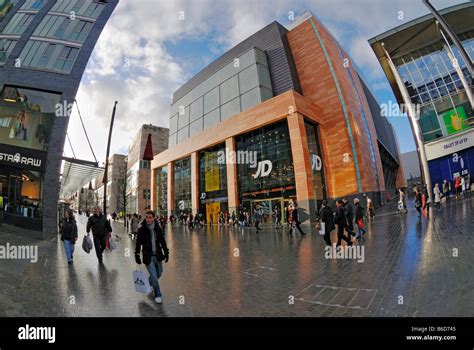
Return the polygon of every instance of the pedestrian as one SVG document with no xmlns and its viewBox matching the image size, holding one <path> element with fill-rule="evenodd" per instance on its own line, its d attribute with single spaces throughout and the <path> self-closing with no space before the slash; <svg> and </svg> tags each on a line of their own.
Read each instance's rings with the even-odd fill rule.
<svg viewBox="0 0 474 350">
<path fill-rule="evenodd" d="M 235 227 L 236 223 L 236 216 L 235 211 L 232 211 L 231 218 L 232 222 L 232 226 Z"/>
<path fill-rule="evenodd" d="M 406 204 L 405 194 L 403 190 L 400 187 L 399 192 L 399 211 L 400 213 L 403 209 L 404 210 L 406 214 L 408 212 Z"/>
<path fill-rule="evenodd" d="M 131 232 L 130 235 L 132 239 L 136 239 L 137 233 L 138 232 L 139 218 L 137 213 L 134 213 L 131 219 L 131 223 L 130 224 L 131 228 Z"/>
<path fill-rule="evenodd" d="M 443 196 L 445 199 L 445 200 L 447 204 L 450 200 L 451 182 L 445 179 L 442 186 Z"/>
<path fill-rule="evenodd" d="M 94 244 L 96 253 L 99 263 L 103 263 L 103 252 L 106 248 L 106 244 L 107 238 L 112 234 L 112 229 L 110 223 L 102 212 L 100 207 L 96 206 L 94 209 L 94 213 L 88 220 L 86 228 L 86 232 L 89 234 L 92 229 Z"/>
<path fill-rule="evenodd" d="M 441 198 L 441 194 L 438 183 L 435 183 L 435 186 L 433 190 L 435 202 L 435 207 L 439 210 L 441 209 L 440 204 Z"/>
<path fill-rule="evenodd" d="M 424 193 L 423 194 L 425 203 L 423 207 L 423 210 L 427 209 L 427 215 L 429 215 L 431 200 L 429 196 L 428 189 L 425 185 L 424 189 Z"/>
<path fill-rule="evenodd" d="M 375 217 L 373 205 L 373 203 L 370 197 L 368 195 L 367 198 L 367 208 L 366 217 L 370 219 Z"/>
<path fill-rule="evenodd" d="M 328 204 L 326 200 L 322 200 L 322 206 L 319 213 L 320 219 L 323 224 L 324 222 L 324 240 L 327 246 L 332 246 L 331 238 L 330 237 L 331 231 L 335 229 L 334 220 L 334 214 L 332 209 Z"/>
<path fill-rule="evenodd" d="M 454 183 L 455 190 L 455 194 L 456 194 L 455 198 L 458 199 L 460 198 L 461 186 L 461 177 L 459 176 L 458 175 L 455 179 L 455 185 Z"/>
<path fill-rule="evenodd" d="M 356 235 L 356 239 L 361 239 L 362 237 L 366 232 L 364 228 L 363 215 L 363 209 L 358 198 L 354 198 L 355 214 L 355 218 L 356 224 L 358 228 L 358 234 Z"/>
<path fill-rule="evenodd" d="M 293 228 L 295 228 L 299 231 L 302 236 L 306 235 L 305 234 L 302 230 L 300 226 L 301 222 L 299 220 L 298 207 L 296 202 L 294 202 L 292 211 L 291 212 L 291 217 L 292 225 L 290 226 L 289 235 L 292 236 L 292 232 Z"/>
<path fill-rule="evenodd" d="M 254 216 L 256 232 L 258 233 L 258 231 L 262 230 L 259 226 L 260 222 L 262 218 L 261 214 L 260 209 L 256 208 L 255 210 L 254 208 Z"/>
<path fill-rule="evenodd" d="M 341 246 L 341 240 L 344 240 L 350 247 L 352 244 L 352 240 L 344 235 L 344 230 L 346 229 L 347 223 L 347 219 L 345 215 L 343 204 L 344 204 L 342 200 L 338 200 L 336 203 L 336 212 L 335 216 L 334 223 L 338 225 L 337 234 L 338 238 L 336 246 L 336 248 Z"/>
<path fill-rule="evenodd" d="M 281 228 L 283 227 L 281 221 L 282 220 L 282 216 L 280 208 L 276 208 L 276 228 Z"/>
<path fill-rule="evenodd" d="M 421 213 L 422 201 L 422 197 L 421 192 L 417 189 L 415 193 L 415 207 L 418 213 L 418 217 L 421 218 Z"/>
<path fill-rule="evenodd" d="M 343 198 L 343 205 L 347 221 L 347 224 L 346 229 L 348 233 L 349 238 L 351 236 L 349 235 L 355 236 L 353 223 L 354 217 L 354 210 L 353 205 L 346 199 L 348 198 Z"/>
<path fill-rule="evenodd" d="M 461 176 L 460 184 L 461 190 L 461 198 L 464 198 L 465 196 L 466 188 L 466 184 L 465 177 L 463 176 Z"/>
<path fill-rule="evenodd" d="M 162 231 L 153 211 L 150 210 L 145 213 L 145 219 L 139 228 L 136 242 L 135 255 L 136 264 L 141 264 L 143 262 L 146 266 L 149 273 L 149 280 L 154 289 L 155 302 L 161 304 L 162 302 L 162 296 L 159 284 L 159 279 L 163 272 L 163 260 L 167 263 L 169 259 L 169 251 Z M 142 255 L 142 259 L 140 258 L 140 254 Z"/>
<path fill-rule="evenodd" d="M 75 244 L 78 238 L 78 230 L 74 215 L 72 209 L 67 209 L 65 215 L 62 221 L 60 233 L 61 233 L 61 240 L 63 241 L 68 264 L 72 264 L 73 260 L 73 255 L 75 248 Z"/>
</svg>

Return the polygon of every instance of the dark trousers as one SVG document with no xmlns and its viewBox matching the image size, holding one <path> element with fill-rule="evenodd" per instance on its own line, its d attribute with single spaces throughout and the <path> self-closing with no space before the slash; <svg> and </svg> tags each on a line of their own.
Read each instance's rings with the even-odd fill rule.
<svg viewBox="0 0 474 350">
<path fill-rule="evenodd" d="M 307 233 L 304 233 L 300 226 L 300 222 L 299 221 L 295 221 L 293 224 L 295 228 L 296 227 L 300 233 L 300 234 L 304 235 Z"/>
<path fill-rule="evenodd" d="M 261 220 L 255 220 L 255 229 L 256 227 L 257 231 L 262 229 L 259 227 L 260 221 Z"/>
<path fill-rule="evenodd" d="M 352 244 L 351 240 L 344 235 L 344 229 L 346 229 L 346 225 L 340 224 L 338 224 L 337 234 L 338 236 L 337 246 L 340 246 L 341 244 L 341 240 L 343 240 L 350 245 Z"/>
<path fill-rule="evenodd" d="M 326 245 L 331 246 L 332 246 L 332 243 L 330 238 L 331 230 L 327 230 L 326 228 L 325 232 L 324 237 L 323 237 L 326 244 Z"/>
<path fill-rule="evenodd" d="M 107 236 L 93 236 L 94 240 L 94 245 L 97 257 L 100 260 L 102 260 L 102 254 L 106 248 L 106 240 Z"/>
<path fill-rule="evenodd" d="M 348 215 L 347 217 L 348 227 L 345 229 L 348 229 L 348 233 L 349 231 L 353 232 L 354 231 L 353 218 L 353 217 Z"/>
</svg>

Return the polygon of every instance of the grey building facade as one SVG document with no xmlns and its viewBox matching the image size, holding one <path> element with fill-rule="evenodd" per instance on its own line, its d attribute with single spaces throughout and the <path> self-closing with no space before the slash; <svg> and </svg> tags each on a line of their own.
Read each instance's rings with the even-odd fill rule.
<svg viewBox="0 0 474 350">
<path fill-rule="evenodd" d="M 0 90 L 2 94 L 0 105 L 0 146 L 2 174 L 2 193 L 5 212 L 5 223 L 35 232 L 42 238 L 48 238 L 57 231 L 58 215 L 57 203 L 60 184 L 59 177 L 63 150 L 71 107 L 90 56 L 102 30 L 117 4 L 118 0 L 99 1 L 89 0 L 18 0 L 12 2 L 13 6 L 0 22 Z M 38 189 L 27 193 L 23 190 L 24 184 L 14 183 L 20 179 L 24 182 L 33 177 Z M 35 168 L 33 164 L 42 164 Z"/>
</svg>

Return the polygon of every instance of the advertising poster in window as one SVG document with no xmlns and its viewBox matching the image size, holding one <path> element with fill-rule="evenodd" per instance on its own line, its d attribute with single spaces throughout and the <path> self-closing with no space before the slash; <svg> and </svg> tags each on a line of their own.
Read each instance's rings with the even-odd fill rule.
<svg viewBox="0 0 474 350">
<path fill-rule="evenodd" d="M 448 135 L 449 135 L 468 129 L 469 127 L 467 124 L 467 117 L 464 108 L 460 106 L 455 109 L 452 109 L 442 114 L 442 119 L 444 122 Z"/>
<path fill-rule="evenodd" d="M 216 191 L 220 190 L 220 169 L 217 160 L 218 153 L 214 152 L 207 152 L 205 155 L 205 191 L 208 192 Z"/>
</svg>

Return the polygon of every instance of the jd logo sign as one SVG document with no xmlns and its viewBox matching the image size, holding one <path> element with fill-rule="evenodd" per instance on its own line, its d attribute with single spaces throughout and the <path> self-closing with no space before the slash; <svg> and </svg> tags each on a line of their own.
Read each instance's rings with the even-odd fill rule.
<svg viewBox="0 0 474 350">
<path fill-rule="evenodd" d="M 322 162 L 321 158 L 317 155 L 312 154 L 312 170 L 320 171 L 322 168 Z"/>
<path fill-rule="evenodd" d="M 256 179 L 260 177 L 265 177 L 269 175 L 271 173 L 272 169 L 273 166 L 271 161 L 269 160 L 259 161 L 256 174 L 253 175 L 254 179 Z"/>
</svg>

